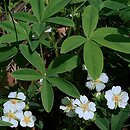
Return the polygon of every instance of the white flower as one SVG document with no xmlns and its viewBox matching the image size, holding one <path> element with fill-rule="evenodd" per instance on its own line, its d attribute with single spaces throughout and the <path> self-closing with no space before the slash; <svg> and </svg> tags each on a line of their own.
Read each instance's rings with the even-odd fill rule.
<svg viewBox="0 0 130 130">
<path fill-rule="evenodd" d="M 18 125 L 18 120 L 20 120 L 23 116 L 23 111 L 16 111 L 15 108 L 12 107 L 9 109 L 4 108 L 3 113 L 5 114 L 2 116 L 2 120 L 8 122 L 12 124 L 13 125 L 9 127 L 17 127 Z"/>
<path fill-rule="evenodd" d="M 19 99 L 25 101 L 26 99 L 26 97 L 23 92 L 17 92 L 19 93 L 15 92 L 10 92 L 8 96 L 8 98 Z"/>
<path fill-rule="evenodd" d="M 26 111 L 25 110 L 24 115 L 21 120 L 20 123 L 21 126 L 24 127 L 34 127 L 34 123 L 36 120 L 35 116 L 32 115 L 32 112 L 28 111 Z"/>
<path fill-rule="evenodd" d="M 17 92 L 11 92 L 8 96 L 8 98 L 10 98 L 8 101 L 3 104 L 4 108 L 6 109 L 10 109 L 11 107 L 16 108 L 14 109 L 20 111 L 23 110 L 25 107 L 25 102 L 22 102 L 26 99 L 26 95 L 25 97 L 24 93 L 20 92 L 17 94 Z"/>
<path fill-rule="evenodd" d="M 75 113 L 74 111 L 75 107 L 73 103 L 74 99 L 70 99 L 69 97 L 66 97 L 61 100 L 61 101 L 63 105 L 60 106 L 60 109 L 64 111 L 65 113 L 66 111 L 66 115 L 70 117 L 72 117 L 76 114 Z"/>
<path fill-rule="evenodd" d="M 89 120 L 94 118 L 94 113 L 96 110 L 96 105 L 92 102 L 88 101 L 88 98 L 84 95 L 83 97 L 81 94 L 80 99 L 76 99 L 75 98 L 74 103 L 76 106 L 75 111 L 79 116 L 79 118 L 84 118 L 85 120 Z"/>
<path fill-rule="evenodd" d="M 121 108 L 125 108 L 127 104 L 128 99 L 129 101 L 128 93 L 123 91 L 121 91 L 121 87 L 119 86 L 113 86 L 112 89 L 105 92 L 105 97 L 107 100 L 107 102 L 108 108 L 113 109 L 115 108 L 116 110 L 117 106 Z"/>
<path fill-rule="evenodd" d="M 87 80 L 91 80 L 85 83 L 86 87 L 87 87 L 91 90 L 95 89 L 96 87 L 96 91 L 99 92 L 105 88 L 107 86 L 103 83 L 107 83 L 108 81 L 108 75 L 107 77 L 106 73 L 102 73 L 100 77 L 99 78 L 95 80 L 93 79 L 89 76 L 88 75 Z"/>
</svg>

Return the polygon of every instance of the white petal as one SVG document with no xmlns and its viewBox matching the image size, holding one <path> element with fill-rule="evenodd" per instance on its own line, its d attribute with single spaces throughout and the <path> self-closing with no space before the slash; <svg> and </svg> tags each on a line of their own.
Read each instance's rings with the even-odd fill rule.
<svg viewBox="0 0 130 130">
<path fill-rule="evenodd" d="M 19 92 L 17 95 L 17 99 L 20 99 L 24 101 L 26 100 L 26 97 L 23 92 Z"/>
<path fill-rule="evenodd" d="M 115 102 L 111 100 L 112 101 L 109 101 L 107 102 L 108 108 L 113 109 L 115 108 Z"/>
<path fill-rule="evenodd" d="M 8 98 L 16 98 L 17 94 L 17 92 L 10 92 L 8 96 Z"/>
<path fill-rule="evenodd" d="M 36 118 L 33 114 L 32 116 L 33 122 L 37 121 L 36 120 Z"/>
<path fill-rule="evenodd" d="M 10 123 L 14 125 L 9 127 L 13 127 L 11 128 L 16 127 L 18 126 L 18 121 L 14 119 L 12 119 L 11 118 Z"/>
<path fill-rule="evenodd" d="M 6 122 L 9 122 L 9 118 L 6 116 L 2 116 L 2 120 Z"/>
<path fill-rule="evenodd" d="M 82 94 L 80 97 L 80 101 L 84 104 L 86 104 L 88 102 L 88 98 L 84 95 L 82 96 Z"/>
<path fill-rule="evenodd" d="M 93 80 L 91 76 L 89 75 L 88 74 L 87 80 Z"/>
<path fill-rule="evenodd" d="M 43 32 L 52 32 L 52 28 L 50 28 L 45 31 Z"/>
<path fill-rule="evenodd" d="M 127 102 L 118 102 L 118 106 L 121 108 L 125 108 L 127 104 Z"/>
<path fill-rule="evenodd" d="M 80 100 L 79 99 L 75 99 L 73 102 L 74 105 L 76 105 L 80 106 L 81 104 Z"/>
<path fill-rule="evenodd" d="M 61 111 L 62 110 L 66 110 L 68 108 L 65 106 L 60 106 Z"/>
<path fill-rule="evenodd" d="M 127 102 L 129 100 L 128 93 L 126 92 L 122 92 L 120 96 L 122 101 L 125 102 Z"/>
<path fill-rule="evenodd" d="M 26 123 L 22 120 L 24 119 L 21 119 L 20 124 L 22 127 L 26 127 Z"/>
<path fill-rule="evenodd" d="M 99 92 L 105 88 L 107 86 L 105 84 L 101 83 L 97 83 L 96 86 L 96 91 Z"/>
<path fill-rule="evenodd" d="M 24 109 L 25 107 L 25 102 L 20 101 L 20 103 L 19 101 L 16 105 L 18 111 L 20 111 Z"/>
<path fill-rule="evenodd" d="M 24 111 L 17 111 L 15 114 L 16 117 L 20 120 L 24 117 L 23 112 Z"/>
<path fill-rule="evenodd" d="M 75 114 L 76 112 L 79 116 L 79 118 L 82 118 L 84 113 L 83 114 L 83 110 L 79 107 L 78 106 L 75 110 Z"/>
<path fill-rule="evenodd" d="M 109 78 L 108 77 L 106 73 L 102 73 L 100 77 L 99 76 L 99 80 L 103 82 L 103 83 L 107 83 Z"/>
<path fill-rule="evenodd" d="M 110 90 L 109 90 L 105 92 L 105 98 L 108 100 L 112 100 L 113 96 L 113 92 Z"/>
<path fill-rule="evenodd" d="M 83 116 L 84 119 L 87 120 L 95 118 L 94 117 L 94 113 L 90 111 L 88 111 L 90 112 L 86 111 Z"/>
<path fill-rule="evenodd" d="M 94 112 L 96 111 L 96 107 L 95 103 L 91 102 L 88 104 L 89 110 L 90 110 Z"/>
<path fill-rule="evenodd" d="M 87 83 L 86 81 L 85 86 L 91 90 L 93 90 L 95 86 L 94 87 L 94 82 L 90 81 L 88 82 Z"/>
<path fill-rule="evenodd" d="M 113 86 L 112 88 L 112 92 L 116 95 L 120 94 L 121 91 L 121 87 L 119 86 Z"/>
<path fill-rule="evenodd" d="M 32 119 L 27 125 L 27 126 L 31 128 L 32 127 L 34 127 L 34 123 Z"/>
<path fill-rule="evenodd" d="M 24 115 L 28 117 L 32 116 L 32 112 L 30 111 L 26 111 L 25 110 Z"/>
</svg>

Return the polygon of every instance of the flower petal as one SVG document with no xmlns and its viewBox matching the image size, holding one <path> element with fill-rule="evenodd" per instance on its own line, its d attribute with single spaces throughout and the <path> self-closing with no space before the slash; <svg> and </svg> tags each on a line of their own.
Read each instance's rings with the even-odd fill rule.
<svg viewBox="0 0 130 130">
<path fill-rule="evenodd" d="M 109 90 L 105 92 L 105 97 L 108 101 L 111 100 L 112 100 L 113 96 L 113 92 L 110 90 Z"/>
<path fill-rule="evenodd" d="M 25 107 L 25 102 L 20 101 L 20 103 L 19 101 L 16 105 L 18 111 L 20 111 L 24 109 Z"/>
<path fill-rule="evenodd" d="M 81 94 L 80 99 L 81 103 L 86 104 L 88 102 L 88 98 L 84 95 L 82 96 Z"/>
<path fill-rule="evenodd" d="M 108 77 L 106 73 L 102 73 L 100 77 L 99 76 L 99 80 L 103 82 L 103 83 L 107 83 L 109 78 Z"/>
<path fill-rule="evenodd" d="M 20 122 L 20 124 L 22 127 L 26 127 L 26 123 L 24 122 L 24 118 L 22 118 Z"/>
<path fill-rule="evenodd" d="M 82 118 L 84 114 L 82 109 L 79 107 L 78 106 L 75 110 L 75 114 L 76 112 L 79 116 L 79 118 Z"/>
<path fill-rule="evenodd" d="M 15 114 L 15 115 L 19 120 L 23 118 L 24 117 L 23 112 L 24 111 L 17 111 Z"/>
<path fill-rule="evenodd" d="M 113 109 L 115 108 L 115 102 L 111 100 L 110 100 L 107 102 L 108 108 Z"/>
<path fill-rule="evenodd" d="M 127 102 L 129 100 L 128 93 L 126 92 L 122 92 L 120 96 L 122 101 L 125 102 Z"/>
<path fill-rule="evenodd" d="M 86 111 L 83 116 L 84 119 L 87 120 L 95 118 L 94 117 L 94 113 L 90 111 L 88 111 L 90 112 Z"/>
<path fill-rule="evenodd" d="M 127 104 L 127 102 L 118 102 L 118 106 L 121 108 L 125 108 Z"/>
<path fill-rule="evenodd" d="M 96 107 L 95 103 L 91 102 L 88 104 L 89 110 L 90 110 L 94 112 L 96 111 Z"/>
<path fill-rule="evenodd" d="M 107 86 L 105 84 L 101 83 L 97 83 L 96 86 L 96 91 L 99 92 L 105 88 Z"/>
<path fill-rule="evenodd" d="M 17 95 L 17 99 L 20 99 L 24 101 L 26 100 L 26 97 L 23 92 L 19 92 Z"/>
<path fill-rule="evenodd" d="M 16 98 L 17 94 L 17 92 L 10 92 L 8 96 L 8 98 Z"/>
<path fill-rule="evenodd" d="M 119 86 L 113 86 L 112 88 L 112 92 L 116 95 L 120 94 L 121 91 L 121 87 Z"/>
<path fill-rule="evenodd" d="M 14 125 L 9 127 L 13 127 L 11 128 L 16 127 L 18 126 L 18 121 L 14 119 L 12 119 L 11 118 L 10 123 Z"/>
<path fill-rule="evenodd" d="M 80 100 L 79 99 L 75 99 L 73 102 L 74 105 L 76 105 L 80 106 L 81 104 Z"/>
<path fill-rule="evenodd" d="M 27 125 L 27 126 L 31 128 L 34 127 L 34 123 L 32 119 Z"/>
<path fill-rule="evenodd" d="M 26 111 L 25 110 L 24 115 L 28 117 L 32 116 L 32 112 L 30 111 Z"/>
<path fill-rule="evenodd" d="M 93 90 L 95 88 L 94 83 L 93 81 L 88 81 L 90 82 L 86 82 L 85 85 L 85 86 L 91 90 Z"/>
</svg>

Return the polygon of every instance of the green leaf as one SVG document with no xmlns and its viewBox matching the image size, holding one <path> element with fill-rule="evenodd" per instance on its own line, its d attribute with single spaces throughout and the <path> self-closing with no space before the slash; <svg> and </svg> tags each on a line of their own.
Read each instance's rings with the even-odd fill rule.
<svg viewBox="0 0 130 130">
<path fill-rule="evenodd" d="M 119 29 L 113 28 L 101 28 L 99 29 L 94 32 L 92 37 L 91 38 L 98 43 L 102 45 L 111 49 L 115 49 L 114 50 L 122 52 L 127 53 L 129 54 L 130 52 L 130 48 L 129 50 L 130 46 L 130 40 L 129 38 L 124 36 L 118 33 L 121 32 L 117 30 Z"/>
<path fill-rule="evenodd" d="M 2 62 L 10 59 L 16 55 L 17 53 L 17 48 L 15 47 L 12 48 L 8 47 L 3 47 L 1 48 L 0 49 L 0 62 Z"/>
<path fill-rule="evenodd" d="M 72 84 L 64 79 L 63 79 L 59 77 L 51 77 L 46 79 L 51 83 L 52 83 L 52 85 L 57 87 L 58 89 L 67 94 L 70 96 L 77 98 L 79 98 L 80 95 L 76 87 Z"/>
<path fill-rule="evenodd" d="M 50 0 L 52 1 L 48 4 L 43 13 L 43 20 L 45 20 L 49 18 L 53 15 L 58 12 L 66 6 L 71 0 Z"/>
<path fill-rule="evenodd" d="M 40 23 L 42 16 L 45 6 L 44 3 L 44 0 L 30 0 L 32 8 L 34 15 Z"/>
<path fill-rule="evenodd" d="M 85 37 L 90 37 L 90 36 L 96 28 L 98 21 L 98 16 L 99 18 L 98 13 L 98 11 L 96 7 L 92 5 L 90 5 L 86 7 L 83 14 L 82 19 L 83 30 L 85 35 L 87 36 Z"/>
<path fill-rule="evenodd" d="M 77 35 L 73 36 L 72 36 L 64 40 L 64 41 L 61 47 L 61 53 L 65 53 L 70 51 L 80 46 L 86 42 L 87 40 L 87 39 L 81 36 Z"/>
<path fill-rule="evenodd" d="M 10 32 L 11 33 L 15 33 L 15 29 L 12 21 L 2 21 L 4 22 L 0 22 L 0 27 L 5 30 L 9 33 Z M 18 34 L 26 35 L 26 33 L 24 29 L 17 23 L 15 23 L 16 29 Z M 14 36 L 15 36 L 15 35 L 14 34 Z"/>
<path fill-rule="evenodd" d="M 12 72 L 12 74 L 11 75 L 15 78 L 19 80 L 23 80 L 27 81 L 38 80 L 43 78 L 42 74 L 41 74 L 35 70 L 27 68 L 24 68 L 20 69 L 16 71 Z"/>
<path fill-rule="evenodd" d="M 71 54 L 64 54 L 66 55 L 62 55 L 54 59 L 54 62 L 53 60 L 49 67 L 47 73 L 47 75 L 51 75 L 55 74 L 62 73 L 69 71 L 77 67 L 80 62 L 80 61 L 79 57 L 75 55 L 75 56 Z"/>
<path fill-rule="evenodd" d="M 16 37 L 16 33 L 12 33 L 10 34 L 6 34 L 1 36 L 0 39 L 0 43 L 10 43 L 17 42 Z M 28 38 L 28 36 L 26 35 L 17 34 L 18 38 L 18 41 L 27 40 Z"/>
<path fill-rule="evenodd" d="M 99 11 L 100 9 L 100 7 L 103 1 L 101 0 L 89 0 L 88 2 L 92 5 L 94 5 Z"/>
<path fill-rule="evenodd" d="M 101 117 L 98 115 L 97 114 L 96 119 L 94 122 L 101 130 L 110 130 L 109 127 L 109 122 L 107 118 L 105 117 Z"/>
<path fill-rule="evenodd" d="M 66 26 L 74 27 L 75 26 L 74 22 L 70 19 L 63 17 L 53 17 L 48 19 L 45 21 L 47 22 L 53 23 Z"/>
<path fill-rule="evenodd" d="M 17 12 L 13 14 L 13 17 L 16 19 L 24 21 L 31 22 L 32 23 L 37 22 L 36 18 L 32 15 L 26 12 Z"/>
<path fill-rule="evenodd" d="M 110 0 L 107 0 L 102 3 L 101 8 L 105 8 L 104 7 L 111 9 L 116 10 L 122 9 L 128 7 L 126 5 L 119 2 L 114 1 Z"/>
<path fill-rule="evenodd" d="M 119 34 L 119 29 L 110 27 L 104 27 L 100 28 L 94 31 L 91 37 L 91 39 L 99 39 L 97 38 L 102 39 L 107 36 L 113 34 Z"/>
<path fill-rule="evenodd" d="M 47 83 L 49 82 L 44 79 L 42 84 L 43 84 L 41 88 L 41 96 L 42 102 L 44 109 L 48 112 L 50 112 L 52 108 L 54 100 L 54 95 L 52 87 L 50 83 Z"/>
<path fill-rule="evenodd" d="M 45 75 L 45 67 L 43 61 L 40 56 L 36 51 L 32 52 L 30 50 L 28 46 L 23 44 L 20 45 L 20 50 L 24 57 L 35 67 L 42 73 Z"/>
<path fill-rule="evenodd" d="M 11 123 L 0 120 L 0 125 L 3 126 L 12 126 L 14 124 L 11 124 Z"/>
<path fill-rule="evenodd" d="M 121 130 L 125 122 L 129 117 L 130 110 L 129 106 L 126 106 L 126 108 L 121 110 L 120 111 L 118 114 L 113 114 L 111 118 L 111 130 Z"/>
<path fill-rule="evenodd" d="M 100 74 L 101 75 L 103 67 L 103 55 L 101 50 L 98 45 L 94 42 L 93 41 L 89 41 L 85 43 L 84 48 L 84 61 L 90 75 L 93 79 L 95 79 L 99 78 Z"/>
</svg>

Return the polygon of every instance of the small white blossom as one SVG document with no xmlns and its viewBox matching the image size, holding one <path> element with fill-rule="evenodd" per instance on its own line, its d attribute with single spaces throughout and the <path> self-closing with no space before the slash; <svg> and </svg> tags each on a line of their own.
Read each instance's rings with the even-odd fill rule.
<svg viewBox="0 0 130 130">
<path fill-rule="evenodd" d="M 17 95 L 17 92 L 10 92 L 10 95 L 9 93 L 8 98 L 10 98 L 7 102 L 6 101 L 3 105 L 5 109 L 10 109 L 11 107 L 16 108 L 14 109 L 20 111 L 23 110 L 25 107 L 25 102 L 22 101 L 25 101 L 26 97 L 24 94 L 25 93 L 19 92 Z"/>
<path fill-rule="evenodd" d="M 67 116 L 72 117 L 75 115 L 74 108 L 75 110 L 75 107 L 73 103 L 74 99 L 70 99 L 69 97 L 66 97 L 61 100 L 61 101 L 63 105 L 59 106 L 61 107 L 59 108 L 65 112 Z"/>
<path fill-rule="evenodd" d="M 116 109 L 117 107 L 117 106 L 121 108 L 125 108 L 127 104 L 128 99 L 129 101 L 128 93 L 124 91 L 121 91 L 121 87 L 119 86 L 113 86 L 112 89 L 105 92 L 105 97 L 107 100 L 107 102 L 108 108 L 112 109 Z"/>
<path fill-rule="evenodd" d="M 96 110 L 96 105 L 92 102 L 88 101 L 88 98 L 84 95 L 83 97 L 81 94 L 80 99 L 75 99 L 74 102 L 75 106 L 76 104 L 75 112 L 78 114 L 79 118 L 84 118 L 85 120 L 89 120 L 94 118 L 94 113 Z"/>
<path fill-rule="evenodd" d="M 52 28 L 51 27 L 45 31 L 43 31 L 47 33 L 48 32 L 52 32 Z"/>
<path fill-rule="evenodd" d="M 32 115 L 32 112 L 28 111 L 26 111 L 25 110 L 24 115 L 21 119 L 20 124 L 22 127 L 31 127 L 29 128 L 34 127 L 34 123 L 36 120 L 35 116 Z"/>
<path fill-rule="evenodd" d="M 108 77 L 106 73 L 102 73 L 100 77 L 99 78 L 95 80 L 93 79 L 89 76 L 88 75 L 87 80 L 91 80 L 85 83 L 86 88 L 87 87 L 91 90 L 95 89 L 96 87 L 96 91 L 99 92 L 105 88 L 107 86 L 103 83 L 107 83 L 108 81 Z"/>
<path fill-rule="evenodd" d="M 2 116 L 2 120 L 8 122 L 12 124 L 13 125 L 9 127 L 17 127 L 18 125 L 18 120 L 20 120 L 23 116 L 23 111 L 16 111 L 14 107 L 12 107 L 9 109 L 4 108 L 3 113 L 5 114 Z"/>
</svg>

